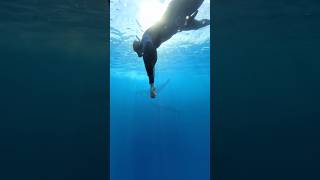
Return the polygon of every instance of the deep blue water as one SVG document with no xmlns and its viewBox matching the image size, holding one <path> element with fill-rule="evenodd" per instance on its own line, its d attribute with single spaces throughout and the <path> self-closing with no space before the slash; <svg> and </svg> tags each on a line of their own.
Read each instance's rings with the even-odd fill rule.
<svg viewBox="0 0 320 180">
<path fill-rule="evenodd" d="M 256 0 L 246 1 L 230 0 L 228 1 L 216 1 L 214 8 L 215 28 L 213 39 L 215 52 L 213 58 L 213 82 L 214 110 L 213 117 L 216 136 L 214 137 L 215 179 L 220 180 L 230 179 L 261 180 L 270 180 L 320 179 L 319 169 L 320 149 L 319 138 L 320 116 L 319 112 L 320 106 L 320 60 L 319 54 L 320 30 L 320 0 Z"/>
<path fill-rule="evenodd" d="M 210 86 L 210 27 L 206 27 L 197 31 L 192 31 L 179 33 L 159 47 L 158 52 L 158 60 L 156 66 L 155 85 L 158 91 L 158 96 L 154 99 L 149 98 L 149 88 L 148 79 L 144 67 L 143 60 L 138 58 L 132 49 L 132 42 L 136 35 L 141 36 L 148 24 L 144 18 L 139 18 L 139 14 L 144 14 L 145 7 L 151 8 L 155 5 L 165 4 L 169 1 L 111 1 L 110 60 L 110 120 L 111 180 L 174 180 L 178 179 L 191 180 L 209 180 L 210 170 Z M 206 1 L 199 11 L 199 18 L 209 18 L 209 1 Z"/>
<path fill-rule="evenodd" d="M 40 1 L 36 0 L 1 0 L 0 5 L 0 79 L 1 83 L 0 98 L 0 179 L 61 180 L 65 179 L 72 180 L 106 179 L 107 160 L 106 148 L 107 136 L 106 132 L 107 114 L 107 82 L 106 29 L 105 15 L 107 10 L 106 5 L 103 1 L 71 0 Z"/>
</svg>

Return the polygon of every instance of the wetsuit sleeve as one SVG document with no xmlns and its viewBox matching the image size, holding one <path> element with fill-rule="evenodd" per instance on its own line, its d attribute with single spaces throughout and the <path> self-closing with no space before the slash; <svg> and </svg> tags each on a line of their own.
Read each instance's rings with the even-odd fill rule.
<svg viewBox="0 0 320 180">
<path fill-rule="evenodd" d="M 157 59 L 157 53 L 156 48 L 151 44 L 153 43 L 147 42 L 144 48 L 143 58 L 144 62 L 148 77 L 149 77 L 149 83 L 152 84 L 154 83 L 154 69 Z"/>
</svg>

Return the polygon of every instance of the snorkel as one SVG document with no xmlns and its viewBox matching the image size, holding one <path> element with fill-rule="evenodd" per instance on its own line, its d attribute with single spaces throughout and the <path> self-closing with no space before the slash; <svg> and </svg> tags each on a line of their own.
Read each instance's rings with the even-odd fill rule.
<svg viewBox="0 0 320 180">
<path fill-rule="evenodd" d="M 136 35 L 137 40 L 140 42 L 141 41 L 139 37 Z"/>
</svg>

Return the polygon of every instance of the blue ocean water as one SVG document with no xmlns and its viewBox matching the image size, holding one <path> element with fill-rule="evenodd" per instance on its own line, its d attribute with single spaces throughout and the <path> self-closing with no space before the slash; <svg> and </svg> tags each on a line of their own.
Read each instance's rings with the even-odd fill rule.
<svg viewBox="0 0 320 180">
<path fill-rule="evenodd" d="M 214 111 L 213 115 L 215 132 L 214 142 L 215 179 L 220 180 L 234 179 L 255 180 L 278 180 L 320 179 L 320 148 L 319 139 L 320 115 L 319 111 L 320 107 L 320 56 L 319 52 L 320 32 L 320 0 L 262 0 L 236 1 L 215 1 L 214 12 L 217 30 L 212 38 L 215 44 L 213 59 L 214 65 L 212 69 L 213 74 L 212 85 L 214 89 L 213 95 Z"/>
<path fill-rule="evenodd" d="M 64 179 L 73 180 L 106 179 L 107 136 L 106 132 L 107 114 L 107 93 L 108 87 L 107 80 L 106 21 L 107 2 L 87 0 L 56 0 L 52 1 L 28 0 L 0 0 L 0 79 L 1 83 L 0 94 L 0 179 L 26 179 L 39 180 L 43 179 L 50 180 Z"/>
<path fill-rule="evenodd" d="M 110 154 L 111 180 L 175 180 L 179 179 L 190 180 L 208 180 L 210 173 L 210 63 L 210 26 L 194 31 L 180 32 L 158 48 L 158 59 L 155 69 L 155 84 L 158 94 L 154 100 L 149 97 L 149 85 L 143 62 L 132 50 L 132 43 L 136 35 L 140 37 L 147 28 L 159 19 L 169 1 L 159 0 L 130 1 L 126 0 L 112 0 L 110 8 Z M 210 1 L 206 0 L 200 8 L 197 18 L 210 18 Z"/>
</svg>

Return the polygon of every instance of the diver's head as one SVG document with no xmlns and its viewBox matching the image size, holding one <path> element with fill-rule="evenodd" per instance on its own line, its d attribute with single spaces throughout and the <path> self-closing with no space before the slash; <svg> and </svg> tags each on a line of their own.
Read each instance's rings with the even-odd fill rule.
<svg viewBox="0 0 320 180">
<path fill-rule="evenodd" d="M 141 47 L 140 42 L 139 40 L 134 40 L 133 43 L 133 50 L 137 53 L 138 57 L 141 57 L 142 55 L 142 51 Z"/>
</svg>

